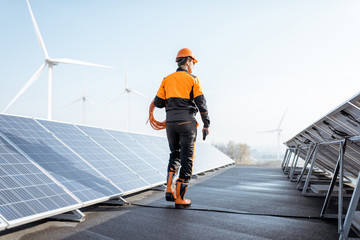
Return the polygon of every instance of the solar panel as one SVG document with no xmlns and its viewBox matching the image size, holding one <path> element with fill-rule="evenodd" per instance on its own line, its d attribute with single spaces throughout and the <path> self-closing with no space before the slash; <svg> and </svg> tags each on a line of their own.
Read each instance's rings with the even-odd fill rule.
<svg viewBox="0 0 360 240">
<path fill-rule="evenodd" d="M 0 215 L 8 222 L 11 227 L 41 218 L 65 212 L 79 208 L 81 204 L 52 179 L 13 146 L 3 138 L 2 134 L 0 134 Z M 0 220 L 0 227 L 6 227 L 6 224 Z M 3 132 L 3 128 L 0 131 Z"/>
<path fill-rule="evenodd" d="M 197 140 L 195 150 L 195 156 L 193 170 L 193 174 L 199 173 L 230 164 L 234 163 L 230 158 L 209 144 Z M 138 134 L 134 133 L 128 133 L 133 138 L 144 148 L 151 152 L 157 156 L 159 156 L 164 163 L 165 161 L 163 171 L 166 172 L 167 170 L 167 166 L 169 155 L 169 148 L 167 138 L 155 136 Z"/>
<path fill-rule="evenodd" d="M 4 220 L 0 219 L 0 231 L 5 230 L 8 226 L 8 225 Z M 1 218 L 1 214 L 0 216 Z"/>
<path fill-rule="evenodd" d="M 345 127 L 346 127 L 347 131 L 351 132 L 351 134 L 356 135 L 360 130 L 360 113 L 359 108 L 349 103 L 342 109 L 329 116 L 330 119 Z"/>
<path fill-rule="evenodd" d="M 133 133 L 128 133 L 132 138 L 136 140 L 139 144 L 158 157 L 158 158 L 165 164 L 161 166 L 166 166 L 165 171 L 166 171 L 169 158 L 169 147 L 168 143 L 167 138 L 163 137 Z"/>
<path fill-rule="evenodd" d="M 326 144 L 334 141 L 356 136 L 360 136 L 360 94 L 358 94 L 344 103 L 298 134 L 286 142 L 287 147 L 293 147 L 300 146 L 305 147 L 311 143 Z M 360 167 L 360 146 L 358 142 L 348 141 L 344 159 L 344 168 L 347 174 L 357 177 Z M 321 168 L 332 172 L 337 162 L 337 157 L 339 153 L 339 145 L 334 143 L 327 146 L 322 146 L 315 163 L 315 165 Z"/>
<path fill-rule="evenodd" d="M 141 157 L 147 164 L 152 166 L 153 168 L 157 169 L 162 173 L 166 173 L 167 169 L 167 161 L 161 160 L 161 158 L 154 153 L 153 153 L 145 146 L 140 143 L 142 141 L 139 135 L 131 133 L 128 133 L 117 131 L 105 129 L 105 131 L 122 143 L 131 151 Z M 164 175 L 163 181 L 165 181 L 165 177 Z"/>
<path fill-rule="evenodd" d="M 169 155 L 169 146 L 168 142 L 167 137 L 156 136 L 150 135 L 142 135 L 143 137 L 152 143 L 160 149 L 162 149 L 160 150 L 168 155 Z"/>
<path fill-rule="evenodd" d="M 48 132 L 34 120 L 30 118 L 19 117 L 6 115 L 0 115 L 0 131 L 27 155 L 55 178 L 59 182 L 64 185 L 67 189 L 83 202 L 87 204 L 93 201 L 104 201 L 103 199 L 120 194 L 120 190 L 111 184 L 92 167 L 88 164 L 55 138 L 52 134 Z"/>
<path fill-rule="evenodd" d="M 133 190 L 142 187 L 149 187 L 149 185 L 159 185 L 165 181 L 165 176 L 158 170 L 143 160 L 142 155 L 138 155 L 138 153 L 130 150 L 126 147 L 126 143 L 120 141 L 116 139 L 110 135 L 102 129 L 93 127 L 82 126 L 78 126 L 83 132 L 89 136 L 115 157 L 119 160 L 111 166 L 115 171 L 117 177 L 118 175 L 118 181 L 116 182 L 120 187 L 126 191 Z"/>
<path fill-rule="evenodd" d="M 197 142 L 196 145 L 194 164 L 194 169 L 193 167 L 194 174 L 199 173 L 230 164 L 234 164 L 234 161 L 217 149 L 209 144 L 202 142 Z"/>
<path fill-rule="evenodd" d="M 169 152 L 168 142 L 166 138 L 70 124 L 8 115 L 0 114 L 0 230 L 80 208 L 95 203 L 105 201 L 111 198 L 149 188 L 160 184 L 165 183 Z M 234 162 L 230 159 L 224 159 L 224 155 L 211 146 L 202 143 L 198 145 L 199 158 L 195 163 L 199 172 L 201 172 Z"/>
<path fill-rule="evenodd" d="M 338 199 L 338 227 L 341 234 L 340 239 L 347 238 L 352 221 L 352 217 L 356 209 L 360 196 L 359 192 L 356 189 L 357 194 L 353 194 L 346 216 L 344 226 L 343 223 L 343 198 L 346 193 L 343 182 L 345 177 L 349 179 L 353 179 L 356 184 L 355 188 L 359 190 L 360 186 L 359 180 L 354 180 L 359 177 L 360 165 L 360 92 L 326 115 L 286 142 L 287 146 L 294 151 L 299 148 L 308 149 L 311 147 L 314 151 L 316 156 L 312 156 L 311 166 L 308 170 L 307 177 L 302 190 L 302 194 L 308 194 L 309 184 L 314 185 L 309 180 L 311 176 L 313 166 L 317 167 L 325 172 L 330 173 L 332 177 L 320 216 L 323 217 L 329 204 L 335 186 L 337 183 L 339 188 Z M 285 173 L 289 168 L 289 161 L 285 161 L 285 157 L 282 166 Z M 307 164 L 305 164 L 302 171 L 302 174 L 306 171 Z M 301 177 L 298 181 L 300 184 Z M 304 157 L 304 152 L 301 157 Z M 292 163 L 291 168 L 293 169 Z"/>
</svg>

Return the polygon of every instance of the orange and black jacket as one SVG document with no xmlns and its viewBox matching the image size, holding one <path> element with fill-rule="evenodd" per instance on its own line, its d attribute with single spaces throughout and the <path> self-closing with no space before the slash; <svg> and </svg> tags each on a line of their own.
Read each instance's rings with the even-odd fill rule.
<svg viewBox="0 0 360 240">
<path fill-rule="evenodd" d="M 182 68 L 178 68 L 177 71 L 164 78 L 154 100 L 155 106 L 159 108 L 166 107 L 166 122 L 177 122 L 196 121 L 195 116 L 198 110 L 199 109 L 203 123 L 205 128 L 209 127 L 210 123 L 206 102 L 199 79 Z"/>
</svg>

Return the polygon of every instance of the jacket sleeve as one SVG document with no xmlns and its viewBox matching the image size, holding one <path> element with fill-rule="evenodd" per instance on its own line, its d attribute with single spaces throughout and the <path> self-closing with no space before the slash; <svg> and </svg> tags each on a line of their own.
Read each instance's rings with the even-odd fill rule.
<svg viewBox="0 0 360 240">
<path fill-rule="evenodd" d="M 204 126 L 204 128 L 208 128 L 210 125 L 210 119 L 208 115 L 208 110 L 205 97 L 204 97 L 202 88 L 200 82 L 198 78 L 195 78 L 194 89 L 193 88 L 194 99 L 195 103 L 199 110 Z"/>
<path fill-rule="evenodd" d="M 155 97 L 154 101 L 154 105 L 158 108 L 162 108 L 166 106 L 166 96 L 164 83 L 165 79 L 162 82 L 160 87 Z"/>
</svg>

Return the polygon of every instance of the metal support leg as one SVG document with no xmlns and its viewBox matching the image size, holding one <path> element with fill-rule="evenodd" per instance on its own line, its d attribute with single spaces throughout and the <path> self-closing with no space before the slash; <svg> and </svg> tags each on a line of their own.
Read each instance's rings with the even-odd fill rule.
<svg viewBox="0 0 360 240">
<path fill-rule="evenodd" d="M 289 177 L 291 172 L 292 172 L 295 160 L 298 153 L 298 148 L 296 148 L 295 151 L 293 158 L 291 162 L 291 164 L 290 168 L 288 172 L 288 177 Z"/>
<path fill-rule="evenodd" d="M 85 220 L 85 214 L 84 214 L 79 210 L 73 210 L 73 211 L 65 213 L 50 217 L 50 219 L 59 220 L 65 220 L 70 221 L 81 222 Z"/>
<path fill-rule="evenodd" d="M 290 181 L 292 181 L 294 174 L 294 173 L 296 170 L 297 165 L 299 157 L 300 157 L 300 147 L 298 150 L 298 153 L 296 157 L 295 163 L 290 173 L 290 174 L 289 178 L 290 176 Z"/>
<path fill-rule="evenodd" d="M 306 192 L 310 181 L 311 176 L 315 163 L 319 147 L 320 147 L 320 145 L 316 145 L 315 150 L 314 148 L 314 153 L 312 157 L 312 160 L 310 168 L 308 172 L 308 174 L 302 191 L 303 196 Z"/>
<path fill-rule="evenodd" d="M 340 240 L 344 240 L 347 239 L 354 217 L 355 213 L 360 197 L 360 171 L 358 175 L 357 183 L 354 189 L 348 210 L 347 211 L 346 217 L 344 223 L 343 230 L 344 231 L 340 233 Z"/>
<path fill-rule="evenodd" d="M 338 199 L 339 197 L 338 204 L 338 229 L 339 233 L 342 233 L 343 229 L 342 219 L 343 213 L 343 183 L 344 167 L 343 169 L 344 161 L 344 156 L 346 148 L 346 138 L 344 141 L 340 142 L 340 154 L 339 159 L 340 163 L 339 182 L 339 190 Z"/>
<path fill-rule="evenodd" d="M 289 148 L 288 150 L 288 154 L 286 156 L 286 160 L 285 158 L 284 163 L 282 167 L 283 171 L 284 173 L 286 168 L 286 167 L 288 160 L 288 159 L 291 154 L 291 150 Z"/>
<path fill-rule="evenodd" d="M 282 162 L 281 167 L 282 169 L 284 167 L 285 161 L 289 152 L 289 148 L 288 150 L 287 148 Z"/>
<path fill-rule="evenodd" d="M 290 159 L 292 155 L 292 151 L 291 150 L 287 157 L 287 159 L 284 166 L 283 171 L 285 174 L 287 171 L 288 167 L 290 160 Z"/>
<path fill-rule="evenodd" d="M 323 206 L 322 210 L 321 211 L 320 217 L 323 217 L 329 204 L 331 195 L 336 182 L 340 167 L 339 168 L 340 164 L 339 158 L 338 160 L 334 171 L 333 177 L 330 184 L 329 189 L 326 196 Z"/>
<path fill-rule="evenodd" d="M 104 202 L 101 204 L 111 205 L 120 206 L 124 206 L 128 204 L 128 202 L 123 198 L 119 196 L 119 197 L 114 198 Z"/>
<path fill-rule="evenodd" d="M 340 142 L 339 157 L 335 168 L 333 177 L 330 184 L 329 189 L 326 196 L 323 207 L 321 212 L 320 217 L 323 217 L 329 204 L 332 192 L 339 174 L 340 172 L 339 181 L 339 198 L 338 215 L 339 219 L 342 218 L 342 189 L 343 191 L 342 184 L 343 169 L 342 164 L 343 166 L 343 158 L 346 146 L 346 140 Z M 341 211 L 341 215 L 339 215 L 340 213 Z"/>
<path fill-rule="evenodd" d="M 300 183 L 307 168 L 307 164 L 308 165 L 312 155 L 313 154 L 316 147 L 316 144 L 313 149 L 312 147 L 314 146 L 310 145 L 308 150 L 307 155 L 305 159 L 305 163 L 301 173 L 297 182 L 298 185 Z"/>
</svg>

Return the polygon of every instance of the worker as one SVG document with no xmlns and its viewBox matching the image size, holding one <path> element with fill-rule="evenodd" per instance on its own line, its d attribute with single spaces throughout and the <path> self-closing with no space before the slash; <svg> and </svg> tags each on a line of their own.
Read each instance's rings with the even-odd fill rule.
<svg viewBox="0 0 360 240">
<path fill-rule="evenodd" d="M 167 201 L 175 201 L 175 208 L 183 208 L 191 205 L 190 199 L 185 199 L 185 195 L 192 173 L 195 149 L 195 145 L 197 134 L 197 122 L 195 117 L 197 112 L 200 111 L 201 117 L 203 124 L 203 133 L 208 135 L 210 122 L 206 102 L 200 82 L 198 77 L 191 74 L 197 61 L 191 50 L 187 48 L 183 48 L 178 53 L 176 59 L 178 67 L 176 71 L 164 78 L 154 100 L 155 106 L 159 108 L 165 107 L 166 111 L 166 131 L 170 149 L 170 154 L 167 172 L 167 187 L 165 196 Z M 176 196 L 174 191 L 173 182 L 174 176 L 178 173 L 181 164 L 179 176 L 176 182 Z"/>
</svg>

